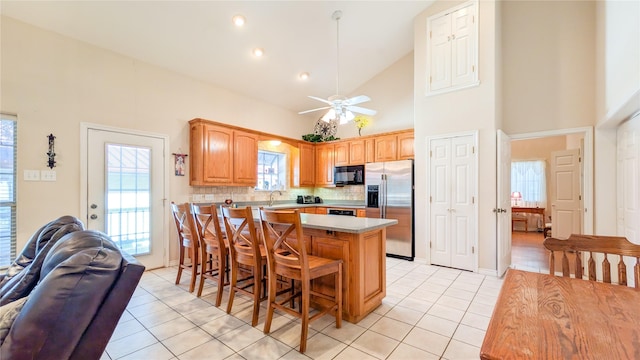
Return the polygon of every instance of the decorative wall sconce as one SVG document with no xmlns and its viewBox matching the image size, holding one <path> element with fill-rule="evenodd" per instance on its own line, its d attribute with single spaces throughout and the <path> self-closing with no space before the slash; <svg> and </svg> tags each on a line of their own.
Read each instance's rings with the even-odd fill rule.
<svg viewBox="0 0 640 360">
<path fill-rule="evenodd" d="M 48 164 L 47 166 L 52 170 L 56 163 L 55 160 L 54 141 L 55 137 L 52 133 L 47 136 L 48 137 L 48 141 L 49 151 L 47 152 L 48 158 Z"/>
</svg>

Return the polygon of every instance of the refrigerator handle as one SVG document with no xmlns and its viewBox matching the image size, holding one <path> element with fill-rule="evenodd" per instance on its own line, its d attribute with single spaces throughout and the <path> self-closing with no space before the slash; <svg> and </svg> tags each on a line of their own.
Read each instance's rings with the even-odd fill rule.
<svg viewBox="0 0 640 360">
<path fill-rule="evenodd" d="M 382 174 L 382 178 L 381 185 L 382 190 L 381 203 L 382 201 L 381 208 L 381 218 L 386 218 L 387 195 L 387 179 L 386 174 Z"/>
</svg>

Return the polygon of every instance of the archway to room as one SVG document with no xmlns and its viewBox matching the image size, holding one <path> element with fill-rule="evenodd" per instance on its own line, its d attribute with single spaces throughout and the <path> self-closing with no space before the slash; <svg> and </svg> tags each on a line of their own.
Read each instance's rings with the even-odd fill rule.
<svg viewBox="0 0 640 360">
<path fill-rule="evenodd" d="M 593 128 L 583 128 L 556 130 L 552 131 L 511 135 L 511 151 L 512 169 L 516 175 L 512 177 L 511 192 L 520 194 L 522 198 L 512 198 L 512 215 L 521 221 L 513 222 L 511 237 L 511 267 L 526 270 L 540 272 L 548 272 L 548 253 L 542 245 L 545 226 L 551 227 L 548 236 L 567 237 L 572 233 L 592 233 L 593 225 Z M 574 220 L 570 220 L 567 204 L 558 194 L 565 186 L 561 183 L 559 187 L 556 182 L 563 181 L 563 171 L 553 166 L 560 159 L 568 158 L 573 152 L 579 161 L 575 168 L 578 172 L 576 182 L 579 200 L 569 206 L 574 213 Z"/>
</svg>

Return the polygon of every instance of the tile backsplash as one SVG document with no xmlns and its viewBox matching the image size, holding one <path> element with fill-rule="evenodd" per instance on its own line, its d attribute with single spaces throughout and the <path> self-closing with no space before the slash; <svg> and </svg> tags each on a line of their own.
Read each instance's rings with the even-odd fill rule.
<svg viewBox="0 0 640 360">
<path fill-rule="evenodd" d="M 264 202 L 269 201 L 270 192 L 262 190 L 258 191 L 250 187 L 213 186 L 211 187 L 191 187 L 190 201 L 195 202 L 210 202 L 221 203 L 227 199 L 231 199 L 235 202 Z M 291 188 L 281 191 L 281 194 L 274 192 L 274 201 L 280 202 L 287 201 L 295 202 L 298 195 L 311 195 L 321 197 L 324 201 L 329 200 L 335 200 L 364 201 L 365 197 L 364 185 L 353 185 L 348 186 L 331 188 Z"/>
</svg>

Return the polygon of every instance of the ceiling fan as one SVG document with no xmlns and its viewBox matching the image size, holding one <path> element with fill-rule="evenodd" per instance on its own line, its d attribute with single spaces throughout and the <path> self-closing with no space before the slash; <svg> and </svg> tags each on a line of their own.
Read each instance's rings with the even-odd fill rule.
<svg viewBox="0 0 640 360">
<path fill-rule="evenodd" d="M 323 121 L 329 122 L 330 120 L 339 119 L 340 124 L 344 124 L 354 119 L 355 117 L 354 113 L 358 113 L 368 115 L 375 115 L 377 111 L 354 105 L 363 103 L 371 100 L 367 95 L 361 95 L 349 98 L 339 95 L 339 21 L 342 15 L 342 11 L 338 10 L 332 14 L 332 19 L 336 21 L 337 27 L 336 45 L 337 49 L 336 54 L 337 63 L 336 80 L 336 95 L 331 96 L 327 99 L 311 96 L 307 97 L 324 103 L 328 105 L 322 107 L 299 112 L 299 114 L 304 114 L 317 111 L 330 109 L 322 118 Z"/>
</svg>

